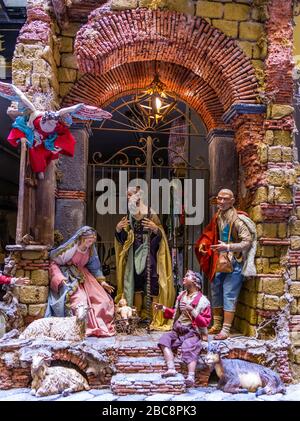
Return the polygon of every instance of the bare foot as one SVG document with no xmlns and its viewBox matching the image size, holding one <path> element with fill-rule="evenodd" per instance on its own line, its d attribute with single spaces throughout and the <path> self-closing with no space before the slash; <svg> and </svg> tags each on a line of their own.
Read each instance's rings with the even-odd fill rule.
<svg viewBox="0 0 300 421">
<path fill-rule="evenodd" d="M 217 340 L 224 340 L 228 338 L 229 336 L 229 334 L 225 333 L 222 331 L 220 333 L 214 336 L 214 339 Z"/>
<path fill-rule="evenodd" d="M 221 331 L 221 327 L 220 327 L 213 325 L 208 331 L 209 334 L 216 334 L 220 332 Z"/>
<path fill-rule="evenodd" d="M 195 379 L 194 376 L 187 376 L 187 378 L 185 380 L 186 387 L 194 387 L 195 383 Z"/>
<path fill-rule="evenodd" d="M 174 369 L 168 369 L 166 372 L 162 373 L 161 377 L 163 378 L 172 377 L 177 375 L 177 371 Z"/>
</svg>

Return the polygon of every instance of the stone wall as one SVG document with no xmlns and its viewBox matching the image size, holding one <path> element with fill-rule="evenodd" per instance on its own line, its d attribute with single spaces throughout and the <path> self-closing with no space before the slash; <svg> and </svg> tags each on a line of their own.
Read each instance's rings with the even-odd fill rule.
<svg viewBox="0 0 300 421">
<path fill-rule="evenodd" d="M 186 375 L 186 365 L 181 362 L 180 350 L 175 356 L 175 364 L 178 374 L 171 383 L 166 379 L 161 379 L 161 373 L 167 369 L 163 356 L 157 344 L 157 334 L 146 334 L 142 336 L 125 336 L 117 336 L 96 341 L 90 338 L 80 342 L 56 341 L 38 338 L 27 340 L 8 338 L 0 342 L 0 390 L 15 387 L 28 387 L 32 379 L 30 369 L 33 356 L 39 352 L 48 355 L 53 365 L 62 365 L 74 368 L 83 374 L 92 388 L 104 388 L 110 385 L 114 394 L 125 395 L 129 393 L 142 394 L 173 393 L 184 393 L 186 388 L 182 374 Z M 251 338 L 232 338 L 218 344 L 221 355 L 226 358 L 237 358 L 263 365 L 276 370 L 284 383 L 290 383 L 292 379 L 288 359 L 287 344 L 279 340 L 275 341 L 264 341 Z M 195 379 L 197 386 L 207 386 L 210 375 L 210 369 L 205 363 L 205 356 L 207 352 L 207 343 L 203 341 L 203 346 L 198 360 Z M 211 343 L 212 348 L 217 345 L 216 340 Z"/>
<path fill-rule="evenodd" d="M 66 29 L 61 29 L 57 28 L 56 34 L 59 40 L 59 46 L 60 60 L 58 64 L 58 73 L 59 91 L 59 95 L 61 99 L 67 95 L 76 80 L 78 80 L 81 76 L 78 70 L 78 66 L 76 58 L 74 54 L 74 42 L 76 34 L 80 27 L 80 24 L 76 23 L 70 23 Z"/>
<path fill-rule="evenodd" d="M 50 93 L 53 98 L 53 105 L 66 96 L 74 84 L 82 75 L 78 70 L 78 66 L 74 51 L 74 39 L 82 23 L 71 22 L 64 28 L 60 28 L 55 21 L 51 6 L 41 0 L 30 0 L 27 7 L 28 13 L 28 18 L 20 33 L 14 56 L 13 69 L 13 82 L 33 96 L 36 92 Z M 191 15 L 202 17 L 214 27 L 219 29 L 225 34 L 238 41 L 238 44 L 249 58 L 256 69 L 262 69 L 263 61 L 266 56 L 266 45 L 264 31 L 264 22 L 266 17 L 265 8 L 265 1 L 249 1 L 245 0 L 229 1 L 155 0 L 109 0 L 100 9 L 113 11 L 117 13 L 130 9 L 145 8 L 177 11 Z M 36 94 L 36 101 L 42 104 L 42 100 Z"/>
<path fill-rule="evenodd" d="M 240 297 L 235 325 L 244 333 L 254 335 L 258 325 L 272 319 L 281 312 L 285 312 L 291 331 L 292 344 L 295 348 L 294 357 L 297 360 L 299 342 L 298 297 L 299 271 L 298 273 L 299 237 L 297 197 L 298 197 L 299 167 L 294 138 L 293 99 L 293 84 L 291 73 L 293 68 L 292 47 L 293 32 L 292 27 L 292 2 L 283 3 L 277 0 L 271 0 L 268 4 L 268 19 L 266 23 L 266 35 L 268 43 L 268 54 L 264 65 L 265 81 L 264 101 L 267 105 L 267 113 L 260 125 L 261 129 L 260 140 L 252 129 L 248 139 L 253 144 L 251 137 L 257 140 L 256 157 L 256 165 L 247 167 L 243 161 L 243 151 L 238 152 L 246 169 L 245 184 L 249 190 L 244 205 L 257 225 L 258 245 L 256 260 L 258 275 L 256 279 L 250 279 L 246 281 Z M 237 120 L 235 124 L 237 145 L 239 151 L 239 141 L 245 145 L 240 127 L 246 126 Z M 250 157 L 247 153 L 244 158 L 249 161 Z"/>
<path fill-rule="evenodd" d="M 91 388 L 106 388 L 109 386 L 114 369 L 115 353 L 113 349 L 109 346 L 105 348 L 98 342 L 99 346 L 97 348 L 97 343 L 90 345 L 83 342 L 68 342 L 38 339 L 39 340 L 17 340 L 13 339 L 0 342 L 0 389 L 6 389 L 22 387 L 30 387 L 32 379 L 31 374 L 31 369 L 32 359 L 38 350 L 49 355 L 54 364 L 74 368 L 80 372 L 87 380 Z"/>
<path fill-rule="evenodd" d="M 15 287 L 15 292 L 20 304 L 21 312 L 25 325 L 27 325 L 36 319 L 44 316 L 47 307 L 48 291 L 49 278 L 48 273 L 49 263 L 47 247 L 43 246 L 7 246 L 7 250 L 10 251 L 10 257 L 16 261 L 16 272 L 15 276 L 20 277 L 27 277 L 31 280 L 30 285 Z"/>
<path fill-rule="evenodd" d="M 262 68 L 262 61 L 266 56 L 266 43 L 264 37 L 264 22 L 266 19 L 266 0 L 257 1 L 247 0 L 205 0 L 139 0 L 112 0 L 111 5 L 111 9 L 116 11 L 146 7 L 155 10 L 159 8 L 163 10 L 165 9 L 203 17 L 213 26 L 219 29 L 228 36 L 238 40 L 240 46 L 248 57 L 253 59 L 254 67 Z"/>
<path fill-rule="evenodd" d="M 58 104 L 58 99 L 57 97 L 59 90 L 57 75 L 57 66 L 59 62 L 59 57 L 58 44 L 55 35 L 55 29 L 56 25 L 49 10 L 48 1 L 40 0 L 29 0 L 27 3 L 27 19 L 25 24 L 20 31 L 16 46 L 12 63 L 12 75 L 13 83 L 30 96 L 34 104 L 41 110 L 48 106 L 55 108 Z"/>
</svg>

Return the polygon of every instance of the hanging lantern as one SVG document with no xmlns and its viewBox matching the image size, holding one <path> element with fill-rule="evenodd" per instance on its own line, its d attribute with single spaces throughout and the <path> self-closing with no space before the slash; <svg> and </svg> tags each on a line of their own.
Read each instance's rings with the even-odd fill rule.
<svg viewBox="0 0 300 421">
<path fill-rule="evenodd" d="M 163 120 L 173 109 L 177 103 L 176 99 L 169 94 L 166 93 L 166 85 L 160 81 L 158 73 L 156 74 L 152 82 L 148 88 L 140 95 L 136 95 L 136 101 L 137 105 L 140 110 L 147 118 L 149 127 L 153 127 Z"/>
</svg>

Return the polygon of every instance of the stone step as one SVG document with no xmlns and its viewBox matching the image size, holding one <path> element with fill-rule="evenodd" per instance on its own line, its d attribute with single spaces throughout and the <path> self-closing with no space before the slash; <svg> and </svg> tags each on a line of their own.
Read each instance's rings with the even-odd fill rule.
<svg viewBox="0 0 300 421">
<path fill-rule="evenodd" d="M 131 394 L 136 394 L 151 395 L 159 393 L 181 394 L 186 391 L 185 381 L 183 375 L 178 374 L 174 377 L 163 379 L 159 373 L 120 373 L 113 376 L 111 380 L 111 389 L 114 394 L 121 396 Z"/>
<path fill-rule="evenodd" d="M 166 364 L 164 358 L 161 356 L 150 357 L 146 356 L 140 357 L 119 357 L 115 365 L 118 372 L 123 373 L 146 373 L 161 372 L 166 369 Z M 176 369 L 180 369 L 180 363 L 176 363 Z"/>
<path fill-rule="evenodd" d="M 157 346 L 153 345 L 151 346 L 122 346 L 117 349 L 117 355 L 120 357 L 158 357 L 162 355 L 161 349 Z"/>
<path fill-rule="evenodd" d="M 167 367 L 163 357 L 161 356 L 159 357 L 119 357 L 119 358 L 115 365 L 118 373 L 161 373 L 167 369 Z M 195 380 L 196 386 L 207 386 L 209 379 L 210 373 L 210 369 L 202 364 L 197 365 Z M 187 369 L 186 364 L 182 363 L 179 358 L 175 358 L 175 367 L 178 372 L 182 374 L 187 374 Z"/>
<path fill-rule="evenodd" d="M 158 357 L 162 356 L 162 352 L 160 348 L 158 346 L 152 345 L 150 346 L 121 346 L 117 349 L 117 353 L 118 357 Z M 203 344 L 203 348 L 201 351 L 200 356 L 205 356 L 207 352 L 207 344 L 205 343 Z M 180 354 L 180 348 L 178 354 L 179 356 Z"/>
</svg>

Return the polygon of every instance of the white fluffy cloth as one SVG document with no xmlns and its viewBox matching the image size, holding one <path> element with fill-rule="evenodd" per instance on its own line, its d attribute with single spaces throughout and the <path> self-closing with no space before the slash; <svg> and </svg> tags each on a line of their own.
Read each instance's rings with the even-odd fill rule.
<svg viewBox="0 0 300 421">
<path fill-rule="evenodd" d="M 242 214 L 237 215 L 246 225 L 250 232 L 252 236 L 252 243 L 250 249 L 247 251 L 243 252 L 244 262 L 242 273 L 243 275 L 248 277 L 252 276 L 256 276 L 257 274 L 255 263 L 255 258 L 257 246 L 257 237 L 256 226 L 254 222 L 248 217 Z"/>
</svg>

